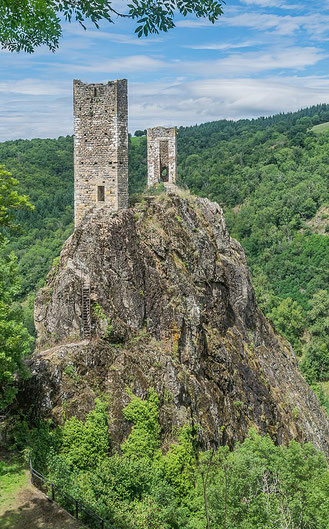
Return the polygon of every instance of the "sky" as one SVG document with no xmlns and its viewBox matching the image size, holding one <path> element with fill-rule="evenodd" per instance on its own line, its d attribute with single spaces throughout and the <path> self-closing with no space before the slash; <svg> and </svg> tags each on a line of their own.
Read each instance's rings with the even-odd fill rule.
<svg viewBox="0 0 329 529">
<path fill-rule="evenodd" d="M 160 35 L 139 39 L 134 35 L 134 22 L 118 19 L 114 24 L 102 23 L 100 31 L 88 24 L 87 32 L 76 23 L 65 23 L 59 50 L 54 54 L 43 46 L 33 54 L 13 53 L 0 49 L 0 141 L 22 138 L 52 138 L 73 133 L 72 100 L 72 81 L 77 78 L 84 82 L 104 82 L 119 78 L 127 78 L 129 87 L 129 132 L 158 125 L 171 126 L 191 125 L 221 119 L 253 118 L 287 112 L 320 103 L 329 103 L 329 0 L 239 0 L 226 0 L 225 12 L 214 25 L 205 20 L 192 17 L 176 19 L 176 28 Z M 115 7 L 120 8 L 121 0 L 114 0 Z"/>
</svg>

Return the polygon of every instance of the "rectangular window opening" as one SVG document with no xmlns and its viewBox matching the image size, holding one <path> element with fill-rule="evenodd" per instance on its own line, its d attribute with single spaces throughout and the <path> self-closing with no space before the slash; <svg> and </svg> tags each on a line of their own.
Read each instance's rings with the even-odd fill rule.
<svg viewBox="0 0 329 529">
<path fill-rule="evenodd" d="M 104 202 L 105 200 L 105 187 L 103 186 L 98 186 L 97 191 L 97 198 L 98 202 Z"/>
</svg>

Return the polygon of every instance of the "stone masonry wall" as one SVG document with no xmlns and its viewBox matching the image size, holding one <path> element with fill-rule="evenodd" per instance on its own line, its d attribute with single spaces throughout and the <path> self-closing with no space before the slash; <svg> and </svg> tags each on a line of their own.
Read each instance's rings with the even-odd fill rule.
<svg viewBox="0 0 329 529">
<path fill-rule="evenodd" d="M 176 128 L 155 127 L 147 130 L 147 142 L 148 164 L 148 185 L 149 187 L 157 183 L 172 184 L 176 184 L 177 170 L 177 153 Z"/>
<path fill-rule="evenodd" d="M 92 209 L 106 206 L 114 210 L 128 207 L 128 116 L 127 79 L 111 81 L 106 84 L 96 83 L 86 84 L 74 79 L 73 88 L 74 112 L 74 140 L 75 214 L 75 227 L 80 223 L 84 215 Z"/>
</svg>

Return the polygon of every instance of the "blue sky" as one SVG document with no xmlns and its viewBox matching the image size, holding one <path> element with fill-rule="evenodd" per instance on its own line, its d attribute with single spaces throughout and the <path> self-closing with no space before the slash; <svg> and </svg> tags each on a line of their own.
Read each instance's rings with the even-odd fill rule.
<svg viewBox="0 0 329 529">
<path fill-rule="evenodd" d="M 55 137 L 72 133 L 72 82 L 74 78 L 87 82 L 103 82 L 118 78 L 129 78 L 129 131 L 157 125 L 187 125 L 225 118 L 230 119 L 249 118 L 294 110 L 322 102 L 329 102 L 329 0 L 315 0 L 308 2 L 296 0 L 227 0 L 223 15 L 215 26 L 199 18 L 177 19 L 177 27 L 168 33 L 146 39 L 137 39 L 134 34 L 134 26 L 130 21 L 118 20 L 115 25 L 102 24 L 100 31 L 92 27 L 85 31 L 77 24 L 65 24 L 59 50 L 54 54 L 42 47 L 33 55 L 0 51 L 0 141 L 19 138 Z M 123 2 L 116 0 L 115 4 L 118 9 Z"/>
</svg>

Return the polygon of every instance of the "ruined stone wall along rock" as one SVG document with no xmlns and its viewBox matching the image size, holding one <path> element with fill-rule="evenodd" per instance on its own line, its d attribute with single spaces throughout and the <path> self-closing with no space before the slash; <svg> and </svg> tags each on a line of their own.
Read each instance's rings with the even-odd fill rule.
<svg viewBox="0 0 329 529">
<path fill-rule="evenodd" d="M 148 187 L 158 183 L 171 184 L 176 184 L 177 172 L 177 153 L 176 128 L 155 127 L 147 130 L 147 142 L 148 164 Z"/>
<path fill-rule="evenodd" d="M 74 203 L 75 207 L 75 227 L 79 224 L 85 214 L 94 208 L 105 207 L 115 210 L 128 207 L 128 114 L 127 79 L 110 81 L 106 84 L 98 83 L 86 84 L 78 80 L 74 80 L 73 87 L 74 113 L 74 167 L 75 189 Z"/>
</svg>

